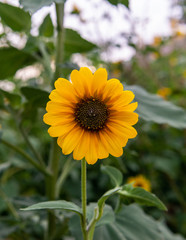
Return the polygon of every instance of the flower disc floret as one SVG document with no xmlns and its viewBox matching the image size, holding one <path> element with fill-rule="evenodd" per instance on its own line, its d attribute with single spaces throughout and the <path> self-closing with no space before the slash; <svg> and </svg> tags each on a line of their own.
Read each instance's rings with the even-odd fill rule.
<svg viewBox="0 0 186 240">
<path fill-rule="evenodd" d="M 73 152 L 73 159 L 80 160 L 84 157 L 89 164 L 93 164 L 99 159 L 107 158 L 109 154 L 119 158 L 123 153 L 123 148 L 130 138 L 134 138 L 137 134 L 136 130 L 132 127 L 138 120 L 138 115 L 134 111 L 137 107 L 137 103 L 130 103 L 134 98 L 134 94 L 130 91 L 124 91 L 123 86 L 118 79 L 114 79 L 107 80 L 107 71 L 102 68 L 98 69 L 94 74 L 87 68 L 80 68 L 80 70 L 73 70 L 71 74 L 71 81 L 61 78 L 58 79 L 55 83 L 55 88 L 49 96 L 50 100 L 47 104 L 46 108 L 47 112 L 44 116 L 44 122 L 52 126 L 47 130 L 52 137 L 58 137 L 57 144 L 61 147 L 64 154 L 69 154 Z"/>
<path fill-rule="evenodd" d="M 105 104 L 99 100 L 94 98 L 91 98 L 87 99 L 83 99 L 78 103 L 77 104 L 75 110 L 75 119 L 82 128 L 89 131 L 98 131 L 104 127 L 108 118 L 109 113 L 107 108 Z"/>
</svg>

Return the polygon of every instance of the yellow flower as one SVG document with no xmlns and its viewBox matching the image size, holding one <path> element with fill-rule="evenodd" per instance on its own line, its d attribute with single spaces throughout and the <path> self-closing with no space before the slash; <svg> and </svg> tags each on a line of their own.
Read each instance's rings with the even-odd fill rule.
<svg viewBox="0 0 186 240">
<path fill-rule="evenodd" d="M 169 64 L 172 66 L 176 66 L 178 63 L 178 59 L 175 57 L 171 57 L 169 60 Z"/>
<path fill-rule="evenodd" d="M 163 39 L 159 36 L 155 36 L 153 40 L 153 46 L 159 46 L 161 44 L 162 40 Z"/>
<path fill-rule="evenodd" d="M 162 98 L 166 99 L 171 93 L 172 92 L 170 88 L 162 87 L 164 88 L 160 88 L 157 92 L 157 94 L 161 96 Z"/>
<path fill-rule="evenodd" d="M 160 53 L 158 52 L 153 52 L 151 55 L 152 59 L 155 60 L 159 58 L 160 57 Z"/>
<path fill-rule="evenodd" d="M 75 14 L 79 15 L 81 11 L 80 10 L 76 4 L 74 4 L 73 7 L 72 12 L 70 13 Z"/>
<path fill-rule="evenodd" d="M 142 175 L 137 175 L 136 177 L 132 177 L 128 178 L 127 183 L 133 183 L 133 187 L 140 187 L 146 190 L 147 191 L 151 191 L 151 185 L 149 180 L 147 179 Z"/>
<path fill-rule="evenodd" d="M 171 17 L 170 22 L 171 28 L 174 29 L 178 26 L 179 23 L 178 19 L 172 18 Z"/>
<path fill-rule="evenodd" d="M 107 81 L 107 71 L 102 68 L 98 69 L 93 75 L 89 68 L 84 67 L 79 70 L 73 70 L 71 74 L 71 81 L 61 78 L 58 79 L 55 83 L 55 88 L 51 93 L 49 97 L 52 100 L 47 103 L 46 109 L 48 113 L 44 114 L 44 122 L 52 126 L 48 130 L 51 137 L 58 137 L 57 143 L 61 147 L 64 154 L 69 154 L 73 152 L 74 159 L 79 160 L 83 159 L 84 157 L 89 164 L 94 164 L 99 159 L 107 158 L 109 153 L 116 157 L 123 155 L 123 148 L 127 143 L 128 139 L 136 137 L 137 133 L 135 129 L 132 127 L 138 120 L 138 114 L 133 112 L 137 107 L 137 102 L 129 104 L 134 98 L 134 94 L 130 91 L 124 91 L 123 86 L 119 80 L 113 78 Z"/>
<path fill-rule="evenodd" d="M 186 70 L 184 70 L 183 73 L 183 77 L 186 78 Z"/>
<path fill-rule="evenodd" d="M 178 31 L 180 30 L 176 31 L 175 36 L 179 38 L 184 38 L 186 34 L 182 31 Z"/>
</svg>

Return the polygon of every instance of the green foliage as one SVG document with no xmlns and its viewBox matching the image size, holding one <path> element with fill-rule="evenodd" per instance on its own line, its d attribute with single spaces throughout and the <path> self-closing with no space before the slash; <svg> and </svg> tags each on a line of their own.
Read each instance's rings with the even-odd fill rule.
<svg viewBox="0 0 186 240">
<path fill-rule="evenodd" d="M 127 198 L 134 200 L 137 203 L 148 206 L 154 206 L 162 210 L 167 210 L 166 206 L 153 194 L 147 191 L 142 188 L 138 187 L 134 187 L 130 184 L 127 184 L 122 187 L 122 188 L 123 189 L 118 192 L 121 196 L 124 196 L 124 200 Z"/>
<path fill-rule="evenodd" d="M 53 24 L 51 20 L 49 13 L 45 18 L 39 29 L 39 33 L 41 36 L 48 37 L 52 37 L 54 33 L 54 29 Z"/>
<path fill-rule="evenodd" d="M 8 92 L 0 89 L 0 94 L 4 100 L 2 104 L 4 107 L 4 103 L 7 104 L 9 104 L 13 106 L 14 107 L 20 107 L 21 103 L 21 96 L 17 94 Z"/>
<path fill-rule="evenodd" d="M 115 5 L 122 4 L 126 6 L 128 9 L 129 7 L 129 0 L 108 0 L 111 4 Z"/>
<path fill-rule="evenodd" d="M 168 228 L 161 223 L 156 221 L 150 217 L 145 214 L 139 207 L 135 205 L 130 205 L 132 206 L 123 206 L 116 216 L 116 219 L 113 223 L 98 227 L 95 232 L 95 233 L 94 239 L 99 239 L 101 235 L 101 239 L 105 239 L 112 240 L 110 239 L 121 240 L 140 240 L 142 239 L 147 240 L 152 239 L 157 240 L 161 239 L 172 240 L 174 239 L 179 240 L 185 240 L 181 236 L 177 236 L 166 230 Z"/>
<path fill-rule="evenodd" d="M 105 204 L 102 217 L 100 219 L 96 224 L 97 227 L 103 225 L 108 224 L 114 222 L 115 218 L 115 215 L 113 210 L 112 207 L 106 204 Z M 89 222 L 90 222 L 94 215 L 94 211 L 97 206 L 97 204 L 95 203 L 90 203 L 87 208 L 87 218 Z"/>
<path fill-rule="evenodd" d="M 78 52 L 80 53 L 87 52 L 92 50 L 97 47 L 96 46 L 95 44 L 89 42 L 81 37 L 76 31 L 69 29 L 65 29 L 65 43 L 64 41 L 65 54 L 67 57 L 71 56 L 72 53 L 76 53 Z"/>
<path fill-rule="evenodd" d="M 54 2 L 59 3 L 63 3 L 66 1 L 64 0 L 20 0 L 20 4 L 23 6 L 26 11 L 30 11 L 32 13 L 36 12 L 36 11 L 45 6 L 51 5 Z"/>
<path fill-rule="evenodd" d="M 25 31 L 29 32 L 30 31 L 31 23 L 31 18 L 30 14 L 26 12 L 18 7 L 14 7 L 14 6 L 2 3 L 0 3 L 0 16 L 3 22 L 8 26 L 14 31 L 19 31 L 17 32 Z"/>
<path fill-rule="evenodd" d="M 108 174 L 111 179 L 111 180 L 115 186 L 119 186 L 121 185 L 123 181 L 123 177 L 121 172 L 117 169 L 113 167 L 109 166 L 105 166 L 103 165 L 102 164 L 101 169 L 104 173 Z"/>
<path fill-rule="evenodd" d="M 52 209 L 57 209 L 71 211 L 76 213 L 80 215 L 82 214 L 80 209 L 77 205 L 72 202 L 68 202 L 64 200 L 61 200 L 57 201 L 53 201 L 43 202 L 29 206 L 29 207 L 22 209 L 22 210 L 26 211 L 35 210 Z"/>
<path fill-rule="evenodd" d="M 31 104 L 35 107 L 37 108 L 38 107 L 42 107 L 44 108 L 49 99 L 48 96 L 49 98 L 49 92 L 36 88 L 32 87 L 23 87 L 19 90 L 21 90 L 21 92 L 28 101 Z"/>
<path fill-rule="evenodd" d="M 31 55 L 27 53 L 22 50 L 19 50 L 15 48 L 11 47 L 6 47 L 8 48 L 1 48 L 0 51 L 0 65 L 3 70 L 3 71 L 0 72 L 0 79 L 4 79 L 10 77 L 11 77 L 15 74 L 17 70 L 31 64 L 35 62 L 35 60 Z"/>
<path fill-rule="evenodd" d="M 147 121 L 150 121 L 155 122 L 160 124 L 164 124 L 165 123 L 176 128 L 186 128 L 186 111 L 180 107 L 176 106 L 170 102 L 163 100 L 160 96 L 152 94 L 149 93 L 142 88 L 138 86 L 128 86 L 127 88 L 135 93 L 135 100 L 140 103 L 139 104 L 139 105 L 136 112 L 138 113 L 140 117 Z"/>
</svg>

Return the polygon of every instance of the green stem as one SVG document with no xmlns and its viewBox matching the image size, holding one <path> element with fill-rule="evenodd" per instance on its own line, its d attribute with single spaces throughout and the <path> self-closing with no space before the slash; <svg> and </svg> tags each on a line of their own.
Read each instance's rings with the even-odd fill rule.
<svg viewBox="0 0 186 240">
<path fill-rule="evenodd" d="M 57 78 L 61 76 L 62 72 L 61 70 L 61 66 L 63 62 L 63 58 L 64 52 L 63 54 L 64 46 L 63 26 L 64 14 L 64 5 L 63 3 L 57 4 L 56 2 L 55 6 L 56 8 L 57 28 L 57 34 L 56 55 L 56 61 L 55 63 L 56 67 L 55 71 L 54 78 L 52 81 L 52 85 Z M 52 144 L 51 152 L 49 162 L 49 167 L 52 173 L 52 177 L 48 178 L 46 178 L 46 187 L 47 195 L 49 200 L 54 200 L 56 197 L 56 186 L 58 174 L 59 164 L 60 150 L 57 144 L 56 139 L 53 139 Z M 47 240 L 51 240 L 54 237 L 56 229 L 56 220 L 54 212 L 49 212 L 48 215 L 48 229 Z"/>
<path fill-rule="evenodd" d="M 2 143 L 8 147 L 12 149 L 21 155 L 31 163 L 32 165 L 46 176 L 50 176 L 50 172 L 49 172 L 44 168 L 37 162 L 28 155 L 28 154 L 18 147 L 14 145 L 13 145 L 5 140 L 3 139 L 1 139 L 0 143 Z"/>
<path fill-rule="evenodd" d="M 25 141 L 35 157 L 40 163 L 43 168 L 44 168 L 46 167 L 44 162 L 43 161 L 43 160 L 39 154 L 38 153 L 33 146 L 24 130 L 21 125 L 19 125 L 19 129 Z"/>
<path fill-rule="evenodd" d="M 20 220 L 20 218 L 16 210 L 13 205 L 9 199 L 3 191 L 3 190 L 0 189 L 0 195 L 5 202 L 10 212 L 16 220 Z"/>
<path fill-rule="evenodd" d="M 61 152 L 56 140 L 57 139 L 53 139 L 52 141 L 52 145 L 50 154 L 49 163 L 49 167 L 50 171 L 52 174 L 51 176 L 46 178 L 46 188 L 48 200 L 50 200 L 51 201 L 56 199 L 56 184 L 58 175 L 59 165 L 60 152 Z M 56 218 L 54 212 L 50 211 L 49 213 L 48 211 L 48 230 L 47 239 L 49 240 L 53 239 L 54 234 L 55 236 L 56 226 Z"/>
<path fill-rule="evenodd" d="M 81 161 L 81 191 L 82 205 L 82 209 L 83 215 L 81 224 L 82 224 L 83 239 L 86 240 L 88 240 L 87 231 L 86 213 L 87 200 L 86 185 L 86 161 L 87 160 L 83 159 Z"/>
<path fill-rule="evenodd" d="M 45 169 L 45 164 L 43 160 L 39 154 L 37 152 L 30 141 L 27 135 L 22 127 L 21 123 L 20 122 L 19 115 L 18 117 L 15 111 L 10 105 L 6 105 L 6 107 L 7 111 L 11 114 L 16 123 L 17 127 L 19 130 L 25 141 L 35 157 L 40 163 L 43 169 L 44 167 Z"/>
<path fill-rule="evenodd" d="M 56 57 L 56 65 L 54 77 L 53 82 L 62 75 L 62 67 L 64 56 L 64 26 L 63 28 L 64 20 L 64 4 L 58 4 L 56 3 L 55 5 L 56 9 L 57 27 L 57 34 L 58 32 L 57 39 Z"/>
<path fill-rule="evenodd" d="M 66 161 L 63 167 L 61 174 L 58 179 L 56 185 L 56 198 L 58 198 L 60 193 L 60 191 L 64 182 L 68 175 L 70 171 L 74 166 L 76 164 L 75 160 L 72 164 L 72 155 L 70 155 Z"/>
</svg>

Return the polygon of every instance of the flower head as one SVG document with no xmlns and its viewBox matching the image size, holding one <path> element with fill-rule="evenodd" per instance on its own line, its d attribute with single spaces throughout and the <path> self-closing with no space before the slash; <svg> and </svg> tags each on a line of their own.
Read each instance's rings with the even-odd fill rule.
<svg viewBox="0 0 186 240">
<path fill-rule="evenodd" d="M 170 88 L 162 87 L 164 88 L 160 88 L 157 92 L 158 95 L 165 99 L 167 99 L 167 98 L 171 93 L 172 92 Z"/>
<path fill-rule="evenodd" d="M 141 175 L 137 175 L 136 177 L 132 177 L 128 178 L 127 183 L 132 183 L 134 187 L 140 187 L 146 190 L 147 191 L 151 191 L 151 186 L 150 182 L 145 176 Z"/>
<path fill-rule="evenodd" d="M 51 93 L 49 97 L 51 101 L 48 102 L 46 108 L 47 112 L 44 116 L 44 122 L 52 126 L 48 130 L 51 137 L 58 137 L 57 143 L 61 147 L 64 154 L 69 154 L 73 152 L 74 159 L 79 160 L 85 157 L 86 161 L 90 164 L 94 164 L 99 159 L 107 158 L 109 153 L 117 158 L 123 154 L 123 149 L 129 138 L 134 138 L 137 134 L 136 130 L 132 127 L 138 120 L 138 114 L 133 112 L 137 107 L 137 103 L 130 103 L 134 98 L 134 94 L 130 91 L 124 91 L 123 86 L 118 79 L 111 79 L 107 81 L 107 71 L 102 68 L 99 69 L 93 74 L 88 68 L 84 67 L 79 70 L 73 70 L 71 74 L 71 81 L 61 78 L 58 79 L 55 83 L 55 88 Z"/>
</svg>

